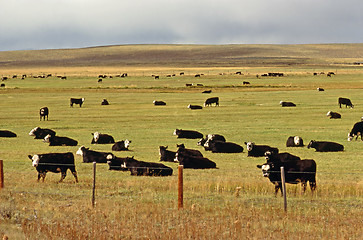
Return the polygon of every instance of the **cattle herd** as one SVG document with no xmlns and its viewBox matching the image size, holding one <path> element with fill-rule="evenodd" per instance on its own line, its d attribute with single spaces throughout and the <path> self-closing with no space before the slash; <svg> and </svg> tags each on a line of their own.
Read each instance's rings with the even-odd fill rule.
<svg viewBox="0 0 363 240">
<path fill-rule="evenodd" d="M 278 148 L 265 145 L 259 145 L 252 142 L 245 142 L 248 157 L 262 157 L 266 159 L 266 163 L 256 166 L 262 170 L 263 176 L 267 177 L 275 186 L 275 195 L 281 188 L 281 180 L 280 167 L 284 167 L 286 172 L 286 182 L 293 184 L 301 183 L 304 192 L 308 181 L 312 192 L 316 187 L 316 177 L 317 163 L 312 159 L 304 159 L 286 152 L 281 153 Z M 114 137 L 109 134 L 94 132 L 90 144 L 113 144 L 109 152 L 101 152 L 82 146 L 76 151 L 76 155 L 82 156 L 83 163 L 91 163 L 108 164 L 109 170 L 124 171 L 130 171 L 131 175 L 142 176 L 171 176 L 174 169 L 161 163 L 140 161 L 132 157 L 123 158 L 115 156 L 114 151 L 128 151 L 131 141 L 127 139 L 119 141 L 115 141 Z M 68 168 L 78 183 L 78 179 L 73 152 L 65 153 L 52 153 L 28 155 L 38 173 L 38 180 L 44 181 L 47 172 L 61 173 L 60 182 L 64 180 Z M 160 161 L 178 163 L 186 168 L 197 169 L 217 169 L 217 164 L 202 154 L 201 150 L 186 148 L 184 144 L 179 144 L 176 151 L 169 150 L 167 146 L 159 146 Z M 245 150 L 241 145 L 226 140 L 224 136 L 217 134 L 204 134 L 194 130 L 175 129 L 173 133 L 178 139 L 198 139 L 196 146 L 204 147 L 204 151 L 209 151 L 213 153 L 241 153 Z M 41 139 L 50 146 L 78 146 L 78 141 L 69 137 L 59 136 L 51 129 L 36 127 L 28 133 L 36 139 Z M 311 140 L 307 146 L 308 149 L 313 148 L 318 152 L 329 152 L 344 151 L 344 146 L 335 142 Z M 355 123 L 348 135 L 348 141 L 360 136 L 363 141 L 363 121 Z M 303 140 L 300 136 L 288 136 L 285 147 L 305 147 Z M 204 107 L 213 105 L 219 106 L 219 97 L 211 97 L 204 102 Z M 353 108 L 354 106 L 348 98 L 338 98 L 338 104 Z M 40 120 L 48 118 L 49 110 L 46 106 L 39 110 Z M 70 107 L 77 103 L 81 108 L 85 98 L 70 98 Z M 6 130 L 0 130 L 0 137 L 17 137 L 16 133 Z M 326 115 L 333 119 L 342 118 L 339 113 L 329 111 Z M 296 107 L 295 103 L 282 101 L 279 103 L 283 107 Z M 164 101 L 156 100 L 152 103 L 156 106 L 167 105 Z M 202 106 L 189 104 L 188 109 L 202 109 Z M 102 105 L 107 105 L 108 101 L 104 98 Z"/>
</svg>

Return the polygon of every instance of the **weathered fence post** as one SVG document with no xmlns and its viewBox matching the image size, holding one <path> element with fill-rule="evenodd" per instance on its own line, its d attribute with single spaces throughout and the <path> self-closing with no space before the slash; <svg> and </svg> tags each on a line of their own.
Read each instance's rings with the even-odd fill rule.
<svg viewBox="0 0 363 240">
<path fill-rule="evenodd" d="M 3 160 L 0 160 L 0 189 L 4 188 L 4 180 L 3 165 Z"/>
<path fill-rule="evenodd" d="M 96 206 L 95 205 L 95 193 L 96 177 L 96 162 L 93 162 L 93 184 L 92 199 L 92 207 Z"/>
<path fill-rule="evenodd" d="M 286 191 L 285 176 L 284 167 L 279 168 L 281 169 L 281 175 L 282 187 L 281 191 L 282 190 L 284 201 L 284 211 L 287 212 L 287 202 Z"/>
<path fill-rule="evenodd" d="M 178 168 L 178 209 L 182 209 L 183 207 L 183 165 L 179 165 Z"/>
</svg>

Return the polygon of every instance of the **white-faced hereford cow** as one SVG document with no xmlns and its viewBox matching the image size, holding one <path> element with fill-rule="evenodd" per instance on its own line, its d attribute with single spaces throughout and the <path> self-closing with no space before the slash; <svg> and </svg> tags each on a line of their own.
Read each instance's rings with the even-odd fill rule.
<svg viewBox="0 0 363 240">
<path fill-rule="evenodd" d="M 131 175 L 142 176 L 171 176 L 173 172 L 173 169 L 163 164 L 159 163 L 148 162 L 140 161 L 137 160 L 132 157 L 121 158 L 117 157 L 110 153 L 107 157 L 109 166 L 109 170 L 119 170 L 123 171 L 128 170 L 131 172 Z"/>
<path fill-rule="evenodd" d="M 219 97 L 211 97 L 213 98 L 209 98 L 205 100 L 204 107 L 209 106 L 213 105 L 211 104 L 216 104 L 214 105 L 219 106 Z"/>
<path fill-rule="evenodd" d="M 307 147 L 316 149 L 317 152 L 331 152 L 344 151 L 344 146 L 338 143 L 326 141 L 319 141 L 311 140 Z"/>
<path fill-rule="evenodd" d="M 128 149 L 130 145 L 131 141 L 127 139 L 126 140 L 122 140 L 115 143 L 112 147 L 112 151 L 127 151 L 130 149 Z"/>
<path fill-rule="evenodd" d="M 348 141 L 351 141 L 355 136 L 355 140 L 357 140 L 357 139 L 360 134 L 361 140 L 363 140 L 363 121 L 361 121 L 356 123 L 355 123 L 352 129 L 348 135 Z"/>
<path fill-rule="evenodd" d="M 7 130 L 0 130 L 0 137 L 10 138 L 17 137 L 17 136 L 14 132 Z"/>
<path fill-rule="evenodd" d="M 48 135 L 55 136 L 56 134 L 56 132 L 50 129 L 43 128 L 45 129 L 38 127 L 37 127 L 33 129 L 29 132 L 30 137 L 31 136 L 35 136 L 35 139 L 43 139 Z"/>
<path fill-rule="evenodd" d="M 303 139 L 301 137 L 297 136 L 292 136 L 288 137 L 288 138 L 286 142 L 286 147 L 302 147 L 304 146 Z"/>
<path fill-rule="evenodd" d="M 43 117 L 44 120 L 44 122 L 46 117 L 48 121 L 49 110 L 48 107 L 42 107 L 39 112 L 40 116 L 40 121 L 41 121 Z"/>
<path fill-rule="evenodd" d="M 65 153 L 57 153 L 37 154 L 32 156 L 28 155 L 29 159 L 31 159 L 33 167 L 35 167 L 38 172 L 38 182 L 42 178 L 43 183 L 47 172 L 61 173 L 61 178 L 59 182 L 62 182 L 66 176 L 68 168 L 71 171 L 76 181 L 78 181 L 77 173 L 75 167 L 75 162 L 73 153 L 69 152 Z"/>
<path fill-rule="evenodd" d="M 85 163 L 90 163 L 94 162 L 99 163 L 107 163 L 108 160 L 105 158 L 111 153 L 109 152 L 100 152 L 92 150 L 83 146 L 82 146 L 77 150 L 76 154 L 80 156 L 82 156 L 84 164 Z"/>
<path fill-rule="evenodd" d="M 70 98 L 70 106 L 73 107 L 73 104 L 77 104 L 81 107 L 85 100 L 85 98 Z"/>
<path fill-rule="evenodd" d="M 94 132 L 96 133 L 91 133 L 93 136 L 91 143 L 92 144 L 106 144 L 115 143 L 115 141 L 114 139 L 111 135 L 107 134 L 102 134 L 98 132 Z"/>
<path fill-rule="evenodd" d="M 278 148 L 273 147 L 266 145 L 257 145 L 253 142 L 245 142 L 247 151 L 248 151 L 248 157 L 264 157 L 266 152 L 269 151 L 273 153 L 277 153 L 279 152 Z"/>
<path fill-rule="evenodd" d="M 44 138 L 44 142 L 47 143 L 49 143 L 49 146 L 76 146 L 78 145 L 78 141 L 75 140 L 68 137 L 53 136 L 49 134 Z"/>
<path fill-rule="evenodd" d="M 346 105 L 346 108 L 349 107 L 353 108 L 354 106 L 351 101 L 350 99 L 346 98 L 339 97 L 338 100 L 339 107 L 341 108 L 341 105 Z"/>
<path fill-rule="evenodd" d="M 203 138 L 203 134 L 197 131 L 191 130 L 185 130 L 179 129 L 175 129 L 174 133 L 172 134 L 177 136 L 177 138 L 181 138 L 194 139 Z"/>
<path fill-rule="evenodd" d="M 303 192 L 306 190 L 307 182 L 309 182 L 312 193 L 316 188 L 316 172 L 317 166 L 315 161 L 311 159 L 300 160 L 296 161 L 287 161 L 283 162 L 278 160 L 271 161 L 261 165 L 257 165 L 257 167 L 262 169 L 263 175 L 264 177 L 268 177 L 271 182 L 275 185 L 275 194 L 276 196 L 280 188 L 282 191 L 281 172 L 281 167 L 284 167 L 285 179 L 286 183 L 294 184 L 301 183 Z"/>
</svg>

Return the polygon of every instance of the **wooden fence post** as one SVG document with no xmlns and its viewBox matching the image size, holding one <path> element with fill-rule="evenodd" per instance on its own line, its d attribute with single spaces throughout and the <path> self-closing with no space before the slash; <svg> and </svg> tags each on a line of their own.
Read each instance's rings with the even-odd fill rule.
<svg viewBox="0 0 363 240">
<path fill-rule="evenodd" d="M 183 165 L 179 165 L 178 168 L 178 209 L 182 209 L 183 207 Z"/>
<path fill-rule="evenodd" d="M 281 190 L 283 194 L 284 202 L 284 211 L 287 212 L 287 202 L 286 191 L 285 176 L 284 167 L 279 168 L 281 169 L 281 174 L 282 188 Z"/>
<path fill-rule="evenodd" d="M 4 188 L 4 180 L 3 165 L 3 160 L 0 160 L 0 189 Z"/>
<path fill-rule="evenodd" d="M 95 203 L 95 193 L 96 177 L 96 162 L 93 162 L 93 184 L 92 199 L 92 206 L 94 209 Z"/>
</svg>

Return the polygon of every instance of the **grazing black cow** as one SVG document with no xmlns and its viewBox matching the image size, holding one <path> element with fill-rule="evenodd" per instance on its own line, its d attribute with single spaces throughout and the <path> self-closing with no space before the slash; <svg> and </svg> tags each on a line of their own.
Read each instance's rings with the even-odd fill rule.
<svg viewBox="0 0 363 240">
<path fill-rule="evenodd" d="M 179 165 L 183 165 L 184 168 L 201 169 L 216 168 L 216 163 L 212 161 L 207 158 L 203 157 L 199 157 L 187 155 L 182 155 L 184 154 L 177 153 L 176 155 L 175 162 L 179 162 Z"/>
<path fill-rule="evenodd" d="M 0 130 L 0 137 L 4 137 L 9 138 L 17 137 L 17 135 L 15 133 L 8 130 Z"/>
<path fill-rule="evenodd" d="M 175 129 L 174 133 L 172 134 L 177 136 L 177 138 L 181 138 L 194 139 L 202 138 L 203 136 L 203 134 L 197 131 L 191 130 L 185 130 L 179 129 Z"/>
<path fill-rule="evenodd" d="M 292 102 L 290 102 L 280 101 L 280 105 L 283 107 L 294 107 L 297 105 Z"/>
<path fill-rule="evenodd" d="M 352 129 L 348 135 L 348 141 L 351 141 L 354 137 L 355 135 L 355 139 L 356 141 L 359 135 L 361 136 L 361 140 L 363 140 L 363 121 L 361 121 L 356 123 L 355 123 Z"/>
<path fill-rule="evenodd" d="M 101 105 L 109 105 L 109 101 L 108 103 L 107 99 L 103 99 L 101 103 Z"/>
<path fill-rule="evenodd" d="M 49 146 L 76 146 L 78 145 L 78 141 L 75 140 L 67 137 L 65 137 L 53 136 L 49 134 L 44 138 L 44 141 L 45 143 L 49 143 Z"/>
<path fill-rule="evenodd" d="M 328 117 L 330 117 L 330 119 L 340 119 L 341 118 L 341 114 L 340 114 L 336 112 L 328 111 L 327 114 Z"/>
<path fill-rule="evenodd" d="M 289 161 L 283 162 L 276 160 L 273 162 L 268 162 L 262 165 L 257 165 L 257 167 L 262 169 L 263 175 L 264 177 L 268 177 L 271 182 L 275 185 L 275 197 L 280 189 L 282 194 L 281 169 L 281 167 L 284 167 L 285 177 L 285 182 L 287 183 L 294 184 L 301 183 L 303 192 L 306 192 L 307 182 L 309 182 L 312 194 L 316 188 L 316 172 L 317 166 L 315 161 L 311 159 L 303 159 L 305 160 L 293 161 Z"/>
<path fill-rule="evenodd" d="M 162 101 L 160 101 L 154 100 L 153 103 L 155 106 L 162 106 L 166 105 L 166 102 Z"/>
<path fill-rule="evenodd" d="M 50 129 L 43 128 L 45 129 L 38 127 L 37 127 L 33 129 L 29 132 L 30 137 L 31 136 L 35 136 L 35 139 L 43 139 L 48 135 L 55 136 L 56 134 L 56 132 Z"/>
<path fill-rule="evenodd" d="M 324 89 L 319 87 L 316 89 L 319 91 L 324 91 Z"/>
<path fill-rule="evenodd" d="M 112 147 L 112 151 L 126 151 L 130 150 L 128 149 L 131 142 L 130 140 L 126 139 L 127 140 L 122 140 L 115 143 Z"/>
<path fill-rule="evenodd" d="M 302 147 L 304 146 L 303 139 L 301 137 L 297 136 L 291 136 L 289 137 L 288 138 L 286 143 L 286 147 Z"/>
<path fill-rule="evenodd" d="M 211 152 L 212 150 L 212 153 L 238 153 L 243 152 L 243 147 L 235 143 L 231 142 L 227 142 L 212 140 L 208 140 L 205 144 L 205 148 L 210 149 Z"/>
<path fill-rule="evenodd" d="M 355 107 L 354 106 L 351 101 L 350 99 L 346 98 L 339 97 L 338 100 L 339 107 L 341 108 L 341 105 L 346 105 L 346 109 L 348 106 L 351 108 Z"/>
<path fill-rule="evenodd" d="M 168 146 L 159 146 L 159 149 L 160 161 L 173 162 L 174 162 L 175 157 L 176 153 L 176 152 L 168 150 L 167 151 Z"/>
<path fill-rule="evenodd" d="M 148 162 L 140 161 L 137 160 L 132 157 L 121 158 L 117 157 L 110 153 L 107 157 L 109 166 L 109 170 L 118 170 L 125 171 L 126 169 L 130 171 L 131 175 L 142 176 L 171 176 L 173 172 L 173 169 L 163 164 L 159 163 Z"/>
<path fill-rule="evenodd" d="M 106 134 L 102 134 L 98 132 L 94 132 L 96 133 L 91 133 L 93 136 L 91 143 L 92 144 L 106 144 L 115 143 L 115 142 L 114 138 L 110 135 Z"/>
<path fill-rule="evenodd" d="M 189 104 L 188 107 L 188 108 L 192 110 L 203 109 L 203 107 L 199 105 L 193 105 Z"/>
<path fill-rule="evenodd" d="M 208 94 L 212 92 L 212 90 L 206 90 L 201 93 L 207 93 Z"/>
<path fill-rule="evenodd" d="M 315 148 L 317 152 L 331 152 L 344 151 L 344 146 L 338 143 L 325 141 L 319 141 L 311 140 L 307 147 L 310 148 Z"/>
<path fill-rule="evenodd" d="M 39 112 L 40 116 L 40 121 L 41 121 L 43 117 L 44 120 L 44 122 L 46 117 L 48 121 L 49 110 L 48 107 L 42 107 Z"/>
<path fill-rule="evenodd" d="M 79 104 L 80 107 L 82 107 L 83 102 L 84 104 L 85 98 L 70 98 L 70 106 L 73 107 L 73 104 Z"/>
<path fill-rule="evenodd" d="M 185 155 L 200 157 L 203 157 L 203 155 L 200 151 L 195 149 L 191 149 L 185 148 L 185 145 L 183 144 L 177 144 L 178 149 L 177 152 L 177 153 Z"/>
<path fill-rule="evenodd" d="M 62 182 L 66 176 L 68 168 L 71 171 L 76 181 L 78 181 L 77 173 L 75 167 L 75 162 L 73 153 L 69 152 L 65 153 L 57 153 L 37 154 L 32 156 L 28 155 L 29 159 L 31 159 L 33 167 L 35 167 L 38 172 L 38 182 L 42 178 L 43 183 L 47 172 L 61 173 L 61 178 L 59 182 Z"/>
<path fill-rule="evenodd" d="M 205 104 L 204 102 L 204 107 L 209 106 L 211 106 L 213 103 L 217 106 L 219 106 L 219 97 L 214 97 L 206 99 Z"/>
<path fill-rule="evenodd" d="M 107 163 L 108 160 L 105 158 L 111 153 L 107 152 L 100 152 L 92 150 L 88 150 L 90 149 L 83 146 L 82 146 L 77 150 L 76 154 L 80 156 L 82 156 L 84 164 L 85 163 L 90 163 L 94 162 L 99 163 Z"/>
<path fill-rule="evenodd" d="M 257 145 L 253 142 L 245 142 L 247 151 L 248 151 L 248 157 L 261 157 L 265 156 L 265 152 L 269 151 L 273 153 L 277 153 L 279 152 L 278 148 L 267 146 L 269 145 Z"/>
</svg>

